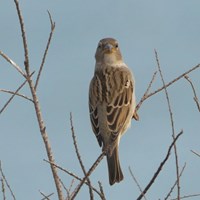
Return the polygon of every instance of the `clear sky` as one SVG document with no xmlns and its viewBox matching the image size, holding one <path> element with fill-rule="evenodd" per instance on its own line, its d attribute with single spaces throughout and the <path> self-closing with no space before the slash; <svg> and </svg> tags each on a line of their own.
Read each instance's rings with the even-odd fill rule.
<svg viewBox="0 0 200 200">
<path fill-rule="evenodd" d="M 58 1 L 48 0 L 19 0 L 23 14 L 28 41 L 31 70 L 38 71 L 49 33 L 50 27 L 47 10 L 51 12 L 52 18 L 56 23 L 56 27 L 37 93 L 39 98 L 45 123 L 56 161 L 60 165 L 82 177 L 83 175 L 75 154 L 70 129 L 69 113 L 72 112 L 77 140 L 84 164 L 88 170 L 101 152 L 90 125 L 88 110 L 88 91 L 89 83 L 93 75 L 95 62 L 94 56 L 98 41 L 105 37 L 113 37 L 118 40 L 124 60 L 134 73 L 136 80 L 136 90 L 137 102 L 141 98 L 156 68 L 154 49 L 158 51 L 160 62 L 166 83 L 196 65 L 200 63 L 200 0 L 154 0 L 150 1 L 138 0 L 104 0 L 98 1 L 90 0 Z M 107 199 L 135 199 L 140 193 L 129 172 L 128 167 L 131 167 L 142 188 L 145 187 L 163 159 L 172 140 L 172 134 L 169 114 L 164 92 L 162 92 L 145 101 L 139 111 L 140 122 L 133 121 L 131 127 L 122 139 L 120 145 L 120 159 L 125 178 L 124 181 L 111 187 L 108 182 L 107 166 L 105 158 L 91 176 L 92 184 L 98 188 L 98 181 L 102 182 Z M 30 199 L 41 199 L 40 190 L 46 194 L 56 192 L 49 165 L 42 160 L 47 158 L 35 115 L 33 104 L 19 97 L 15 97 L 11 104 L 0 116 L 0 159 L 3 165 L 4 172 L 17 198 L 21 200 Z M 190 149 L 200 152 L 200 115 L 193 100 L 193 95 L 190 85 L 184 78 L 168 89 L 172 108 L 176 133 L 178 133 L 183 129 L 184 133 L 177 143 L 180 170 L 186 161 L 187 165 L 181 180 L 181 196 L 200 193 L 200 178 L 199 174 L 200 164 L 200 159 L 192 153 Z M 0 0 L 0 49 L 9 56 L 19 65 L 23 68 L 23 48 L 20 29 L 14 3 L 12 0 Z M 176 178 L 174 154 L 171 154 L 170 158 L 147 195 L 148 200 L 163 199 L 171 188 Z M 0 89 L 14 90 L 24 81 L 22 76 L 2 58 L 0 58 Z M 200 99 L 200 68 L 189 75 L 193 82 Z M 76 199 L 89 199 L 88 189 L 85 185 Z M 67 188 L 73 178 L 61 172 L 61 177 Z M 8 93 L 0 93 L 0 110 L 9 97 Z M 162 85 L 158 74 L 151 90 L 153 91 Z M 31 96 L 27 86 L 22 89 L 21 93 Z M 57 199 L 55 193 L 51 200 Z M 75 181 L 74 187 L 79 182 Z M 171 196 L 175 197 L 176 191 Z"/>
</svg>

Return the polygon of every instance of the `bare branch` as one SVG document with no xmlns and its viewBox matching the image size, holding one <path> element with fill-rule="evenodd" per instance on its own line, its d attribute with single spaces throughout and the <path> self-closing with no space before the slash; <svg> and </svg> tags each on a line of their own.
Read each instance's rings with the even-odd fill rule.
<svg viewBox="0 0 200 200">
<path fill-rule="evenodd" d="M 169 157 L 171 152 L 171 150 L 179 137 L 183 134 L 183 131 L 181 131 L 175 138 L 169 147 L 166 155 L 164 159 L 160 164 L 158 168 L 152 178 L 143 191 L 139 196 L 137 199 L 137 200 L 141 200 L 143 197 L 147 192 L 154 182 L 158 176 L 162 169 Z"/>
<path fill-rule="evenodd" d="M 43 192 L 39 191 L 40 193 L 44 198 L 40 199 L 43 200 L 51 200 L 48 198 L 54 194 L 55 193 L 48 194 L 50 195 L 45 195 Z"/>
<path fill-rule="evenodd" d="M 39 71 L 37 77 L 35 85 L 35 90 L 37 90 L 37 88 L 41 74 L 41 72 L 42 72 L 45 61 L 48 51 L 51 41 L 52 37 L 55 27 L 55 22 L 52 21 L 52 18 L 50 13 L 48 10 L 48 13 L 51 25 L 51 30 L 48 40 L 45 50 L 42 60 L 42 63 L 41 63 Z"/>
<path fill-rule="evenodd" d="M 200 157 L 200 153 L 195 152 L 197 151 L 191 150 L 192 154 L 193 153 L 199 157 Z"/>
<path fill-rule="evenodd" d="M 174 189 L 177 184 L 177 178 L 174 184 L 171 188 L 164 200 L 167 200 L 170 196 Z M 186 164 L 187 163 L 185 163 L 180 173 L 179 178 L 182 176 L 184 169 L 185 171 Z"/>
<path fill-rule="evenodd" d="M 83 163 L 79 152 L 77 143 L 75 134 L 73 124 L 72 117 L 72 113 L 70 113 L 70 117 L 71 131 L 74 145 L 76 154 L 79 161 L 79 163 L 81 167 L 84 174 L 85 177 L 86 175 L 86 171 Z M 95 199 L 94 198 L 92 190 L 91 183 L 89 178 L 88 176 L 87 180 L 89 188 L 90 198 L 91 200 Z"/>
<path fill-rule="evenodd" d="M 14 67 L 20 74 L 26 78 L 26 76 L 22 69 L 11 59 L 5 54 L 1 51 L 0 50 L 0 55 Z"/>
<path fill-rule="evenodd" d="M 0 178 L 2 191 L 3 196 L 3 200 L 6 200 L 5 187 L 4 183 L 4 179 L 2 178 Z"/>
<path fill-rule="evenodd" d="M 24 63 L 25 67 L 27 80 L 30 88 L 34 103 L 35 109 L 36 114 L 38 123 L 43 141 L 45 145 L 46 150 L 49 161 L 54 162 L 54 158 L 50 143 L 48 137 L 48 135 L 46 131 L 46 127 L 44 123 L 42 115 L 38 98 L 36 94 L 36 92 L 33 81 L 30 75 L 29 57 L 25 29 L 22 14 L 20 9 L 18 0 L 14 0 L 16 7 L 17 12 L 19 19 L 20 26 L 21 30 L 23 43 L 24 49 L 24 55 L 25 59 Z M 50 164 L 54 180 L 56 187 L 59 200 L 64 200 L 64 198 L 62 192 L 62 188 L 61 184 L 59 180 L 59 176 L 58 176 L 56 167 Z"/>
<path fill-rule="evenodd" d="M 19 5 L 19 4 L 18 0 L 14 0 L 16 7 L 17 13 L 19 20 L 21 30 L 23 43 L 24 49 L 24 53 L 25 59 L 24 63 L 26 72 L 29 77 L 30 73 L 29 64 L 28 47 L 26 37 L 24 23 L 23 19 Z"/>
<path fill-rule="evenodd" d="M 140 101 L 137 105 L 136 107 L 136 111 L 139 110 L 140 107 L 145 99 L 146 99 L 150 89 L 155 79 L 157 72 L 158 71 L 154 72 L 154 73 L 150 82 L 143 96 Z"/>
<path fill-rule="evenodd" d="M 2 92 L 10 94 L 14 94 L 17 96 L 21 97 L 32 102 L 33 104 L 33 100 L 30 98 L 22 94 L 18 93 L 15 94 L 15 93 L 15 92 L 9 90 L 1 89 L 0 88 L 0 92 Z"/>
<path fill-rule="evenodd" d="M 140 192 L 143 193 L 143 191 L 139 183 L 133 173 L 129 165 L 129 171 L 134 181 L 139 189 Z M 144 194 L 143 195 L 144 199 L 147 200 Z"/>
<path fill-rule="evenodd" d="M 103 189 L 102 183 L 99 181 L 98 182 L 101 194 L 101 198 L 102 200 L 106 200 L 105 195 Z"/>
<path fill-rule="evenodd" d="M 102 152 L 95 162 L 89 170 L 86 175 L 82 180 L 75 190 L 74 191 L 71 197 L 71 200 L 73 200 L 75 198 L 82 186 L 85 182 L 87 180 L 87 176 L 88 178 L 94 170 L 98 165 L 105 155 L 105 152 Z"/>
<path fill-rule="evenodd" d="M 173 115 L 170 103 L 170 101 L 168 93 L 164 79 L 161 69 L 158 57 L 157 51 L 155 49 L 155 54 L 158 68 L 160 75 L 164 88 L 166 98 L 168 106 L 170 116 L 172 131 L 172 135 L 174 141 L 175 138 L 175 131 L 174 124 Z M 178 154 L 176 144 L 174 144 L 174 150 L 175 156 L 176 168 L 177 184 L 177 196 L 178 200 L 180 200 L 180 184 L 179 173 L 179 169 Z"/>
<path fill-rule="evenodd" d="M 12 197 L 13 197 L 14 200 L 16 200 L 15 196 L 6 178 L 3 171 L 1 161 L 0 162 L 0 172 L 3 180 L 5 181 L 6 185 L 10 192 Z"/>
<path fill-rule="evenodd" d="M 52 165 L 53 165 L 62 171 L 66 173 L 71 176 L 80 181 L 82 181 L 82 179 L 73 173 L 66 169 L 65 169 L 58 165 L 54 163 L 51 163 L 51 162 L 44 159 L 44 161 Z M 93 191 L 95 191 L 100 197 L 101 195 L 101 194 L 96 188 L 92 187 Z M 84 184 L 88 185 L 87 181 L 86 180 Z"/>
<path fill-rule="evenodd" d="M 164 89 L 170 86 L 174 83 L 182 78 L 186 75 L 190 73 L 200 67 L 200 64 L 199 64 L 194 67 L 185 72 L 176 78 L 166 84 L 165 83 L 165 87 L 163 86 L 147 95 L 146 96 L 143 100 L 142 102 L 149 98 L 150 97 L 158 93 Z M 139 102 L 137 106 L 138 107 L 139 106 L 140 102 Z"/>
<path fill-rule="evenodd" d="M 26 84 L 27 80 L 25 80 L 17 89 L 9 99 L 0 111 L 0 114 L 2 114 L 2 113 L 12 100 L 22 87 Z"/>
<path fill-rule="evenodd" d="M 184 199 L 189 198 L 200 196 L 200 194 L 194 194 L 192 195 L 186 195 L 182 197 L 180 197 L 180 199 Z M 179 200 L 176 198 L 172 199 L 170 200 Z"/>
<path fill-rule="evenodd" d="M 186 75 L 184 76 L 185 78 L 190 84 L 192 88 L 194 94 L 194 98 L 193 98 L 196 104 L 199 111 L 200 113 L 200 105 L 196 92 L 193 84 L 189 77 L 189 76 Z"/>
</svg>

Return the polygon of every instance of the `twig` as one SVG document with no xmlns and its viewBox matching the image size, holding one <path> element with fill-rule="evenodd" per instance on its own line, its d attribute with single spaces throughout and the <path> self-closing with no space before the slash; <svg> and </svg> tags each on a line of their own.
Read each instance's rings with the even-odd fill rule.
<svg viewBox="0 0 200 200">
<path fill-rule="evenodd" d="M 27 74 L 28 75 L 30 75 L 29 63 L 28 48 L 26 37 L 24 23 L 20 8 L 18 0 L 14 0 L 16 7 L 17 13 L 19 20 L 21 30 L 23 43 L 24 49 L 24 53 L 25 59 L 24 63 Z"/>
<path fill-rule="evenodd" d="M 55 22 L 52 21 L 52 19 L 51 15 L 49 11 L 47 11 L 48 13 L 51 25 L 51 30 L 48 40 L 45 50 L 42 60 L 39 71 L 37 77 L 35 85 L 35 90 L 37 90 L 37 88 L 41 74 L 41 72 L 42 72 L 45 61 L 47 54 L 51 41 L 53 34 L 53 33 L 55 29 Z"/>
<path fill-rule="evenodd" d="M 139 110 L 140 107 L 144 101 L 146 99 L 150 89 L 155 79 L 157 72 L 158 71 L 154 72 L 154 73 L 150 82 L 143 96 L 140 101 L 137 105 L 136 107 L 136 111 Z"/>
<path fill-rule="evenodd" d="M 76 154 L 79 161 L 79 163 L 81 167 L 84 174 L 85 177 L 86 175 L 86 171 L 83 163 L 79 152 L 77 143 L 75 134 L 74 130 L 72 117 L 72 113 L 70 113 L 70 117 L 71 131 L 74 145 Z M 91 183 L 89 177 L 87 177 L 88 186 L 89 186 L 90 199 L 93 200 L 94 198 L 92 190 Z"/>
<path fill-rule="evenodd" d="M 52 163 L 49 161 L 44 159 L 44 161 L 50 164 L 55 166 L 56 167 L 60 170 L 66 173 L 71 176 L 80 181 L 82 181 L 82 179 L 73 173 L 65 169 L 54 163 Z M 95 191 L 100 197 L 101 195 L 101 194 L 96 188 L 92 187 L 93 191 Z M 85 180 L 85 184 L 88 185 L 88 184 Z"/>
<path fill-rule="evenodd" d="M 75 198 L 82 186 L 85 182 L 87 180 L 87 176 L 88 178 L 94 170 L 98 165 L 105 155 L 105 152 L 102 152 L 95 162 L 89 170 L 86 175 L 82 180 L 78 186 L 76 188 L 73 193 L 71 197 L 71 200 L 73 200 Z"/>
<path fill-rule="evenodd" d="M 5 181 L 6 185 L 10 192 L 12 197 L 13 197 L 14 200 L 16 200 L 15 196 L 6 178 L 3 172 L 1 161 L 0 162 L 0 172 L 3 180 Z"/>
<path fill-rule="evenodd" d="M 38 98 L 36 94 L 36 92 L 33 81 L 30 75 L 29 57 L 28 53 L 28 49 L 25 31 L 23 19 L 19 5 L 19 4 L 18 0 L 14 0 L 16 7 L 17 12 L 19 19 L 20 26 L 21 30 L 23 43 L 24 49 L 24 55 L 25 59 L 24 64 L 25 65 L 26 77 L 30 88 L 34 103 L 35 110 L 40 131 L 43 141 L 45 145 L 46 150 L 49 161 L 54 162 L 54 158 L 50 143 L 48 137 L 48 135 L 46 131 L 46 127 L 44 123 L 42 115 Z M 59 200 L 64 200 L 64 198 L 62 192 L 62 188 L 61 184 L 59 180 L 59 176 L 58 176 L 56 167 L 50 164 L 52 172 L 55 184 L 57 191 L 57 193 Z"/>
<path fill-rule="evenodd" d="M 26 79 L 17 89 L 9 99 L 0 111 L 0 115 L 1 114 L 12 100 L 17 94 L 26 83 L 27 81 Z M 31 77 L 34 73 L 34 72 L 30 75 Z"/>
<path fill-rule="evenodd" d="M 73 178 L 70 184 L 69 188 L 68 190 L 62 182 L 61 182 L 64 188 L 67 193 L 67 199 L 65 200 L 70 200 L 70 192 L 75 181 L 74 180 Z"/>
<path fill-rule="evenodd" d="M 185 72 L 176 78 L 166 84 L 165 83 L 165 87 L 163 86 L 152 92 L 146 96 L 143 100 L 144 101 L 154 95 L 158 93 L 164 89 L 170 86 L 177 81 L 182 78 L 186 75 L 190 73 L 200 67 L 200 64 L 199 64 L 194 67 Z M 138 106 L 140 103 L 140 101 L 137 106 L 138 108 Z"/>
<path fill-rule="evenodd" d="M 154 182 L 161 171 L 162 169 L 169 157 L 171 152 L 171 150 L 179 137 L 183 134 L 183 131 L 182 131 L 178 134 L 177 135 L 169 147 L 165 158 L 164 159 L 160 164 L 158 168 L 152 178 L 143 191 L 139 196 L 137 199 L 137 200 L 141 200 L 143 197 L 147 192 Z"/>
<path fill-rule="evenodd" d="M 182 197 L 180 197 L 180 199 L 184 199 L 189 198 L 200 196 L 200 194 L 194 194 L 192 195 L 186 195 Z M 170 200 L 179 200 L 176 198 L 172 199 Z"/>
<path fill-rule="evenodd" d="M 4 183 L 4 179 L 2 177 L 0 180 L 1 181 L 1 185 L 3 197 L 3 200 L 6 200 L 5 187 Z"/>
<path fill-rule="evenodd" d="M 200 113 L 200 105 L 196 92 L 193 84 L 189 77 L 189 76 L 186 75 L 184 76 L 185 78 L 190 84 L 192 88 L 194 95 L 194 97 L 193 98 L 196 104 L 199 111 Z"/>
<path fill-rule="evenodd" d="M 9 90 L 1 89 L 0 88 L 0 92 L 2 92 L 10 94 L 14 94 L 17 96 L 21 97 L 32 102 L 34 101 L 30 98 L 22 94 L 18 93 L 15 94 L 15 93 L 15 92 Z"/>
<path fill-rule="evenodd" d="M 171 188 L 164 200 L 167 200 L 170 196 L 174 189 L 177 184 L 177 178 L 174 184 Z M 186 164 L 187 163 L 185 163 L 180 173 L 179 178 L 182 176 L 184 169 L 185 171 Z"/>
<path fill-rule="evenodd" d="M 164 88 L 166 98 L 168 106 L 170 117 L 171 124 L 172 130 L 172 136 L 174 141 L 175 137 L 175 131 L 174 124 L 173 115 L 170 103 L 170 101 L 167 89 L 166 90 L 166 85 L 164 79 L 161 69 L 161 68 L 158 57 L 157 51 L 155 49 L 155 54 L 158 68 L 160 75 Z M 179 169 L 178 154 L 176 144 L 174 144 L 175 161 L 176 165 L 176 169 L 177 183 L 177 196 L 178 200 L 180 200 L 180 184 L 179 173 Z"/>
<path fill-rule="evenodd" d="M 200 156 L 200 154 L 193 150 L 191 150 L 191 152 L 198 156 L 199 158 Z"/>
<path fill-rule="evenodd" d="M 11 59 L 5 54 L 1 51 L 0 50 L 0 55 L 8 62 L 23 76 L 26 78 L 26 76 L 22 69 L 19 67 L 21 66 L 19 66 L 13 61 L 11 60 L 13 59 Z"/>
<path fill-rule="evenodd" d="M 51 200 L 48 198 L 54 194 L 55 193 L 48 194 L 50 195 L 45 195 L 43 192 L 39 191 L 40 193 L 44 198 L 40 199 L 43 200 Z"/>
<path fill-rule="evenodd" d="M 98 182 L 101 194 L 101 198 L 102 200 L 106 200 L 105 195 L 103 189 L 102 183 L 99 181 Z"/>
<path fill-rule="evenodd" d="M 133 173 L 129 165 L 129 171 L 138 188 L 139 188 L 139 190 L 142 194 L 143 191 L 139 183 Z M 147 200 L 145 196 L 146 195 L 143 195 L 144 199 Z"/>
</svg>

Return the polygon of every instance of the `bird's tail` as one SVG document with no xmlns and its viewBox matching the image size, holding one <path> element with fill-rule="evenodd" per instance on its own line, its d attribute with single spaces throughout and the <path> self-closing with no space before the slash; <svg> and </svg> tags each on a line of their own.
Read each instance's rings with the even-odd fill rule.
<svg viewBox="0 0 200 200">
<path fill-rule="evenodd" d="M 109 179 L 110 185 L 112 185 L 116 182 L 121 182 L 119 181 L 123 180 L 123 175 L 120 165 L 118 153 L 118 148 L 117 145 L 113 151 L 111 157 L 108 153 L 107 156 L 107 161 L 108 167 Z"/>
</svg>

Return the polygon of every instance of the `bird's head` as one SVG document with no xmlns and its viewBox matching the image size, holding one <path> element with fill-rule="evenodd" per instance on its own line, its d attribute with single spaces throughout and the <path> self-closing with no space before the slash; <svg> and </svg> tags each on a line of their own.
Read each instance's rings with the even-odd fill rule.
<svg viewBox="0 0 200 200">
<path fill-rule="evenodd" d="M 95 56 L 96 60 L 97 63 L 106 64 L 115 64 L 119 62 L 122 62 L 122 57 L 117 40 L 116 40 L 112 38 L 105 38 L 99 41 Z"/>
</svg>

